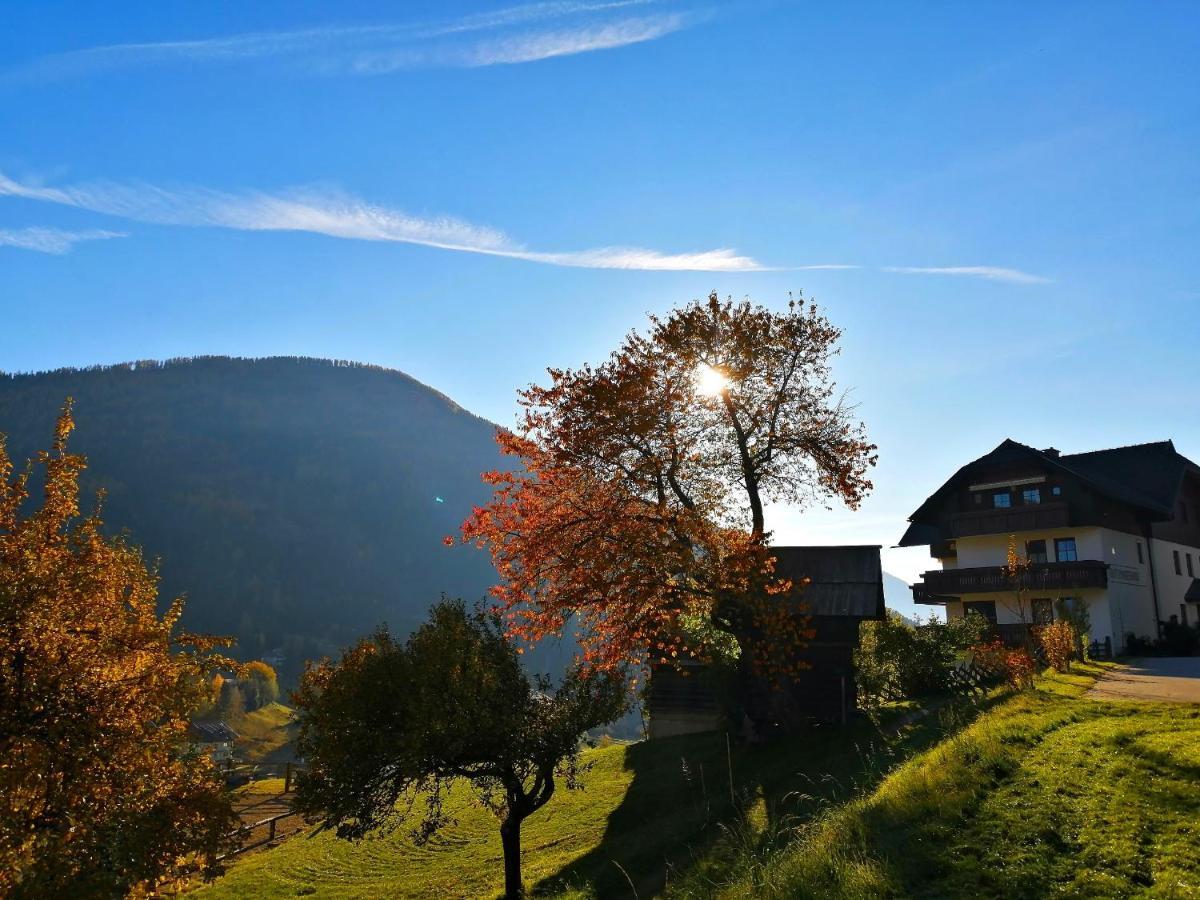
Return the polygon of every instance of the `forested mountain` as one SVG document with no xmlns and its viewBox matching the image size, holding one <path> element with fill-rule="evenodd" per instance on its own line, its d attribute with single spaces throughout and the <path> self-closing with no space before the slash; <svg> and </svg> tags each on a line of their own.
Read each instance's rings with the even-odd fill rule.
<svg viewBox="0 0 1200 900">
<path fill-rule="evenodd" d="M 470 599 L 481 598 L 495 575 L 482 551 L 440 543 L 489 492 L 479 474 L 501 463 L 493 440 L 494 426 L 401 372 L 354 364 L 302 358 L 239 359 L 210 357 L 0 377 L 0 432 L 8 433 L 10 454 L 19 462 L 51 442 L 55 417 L 66 396 L 74 396 L 77 429 L 70 446 L 89 458 L 83 487 L 107 490 L 104 519 L 112 529 L 126 529 L 148 556 L 160 558 L 163 601 L 186 592 L 186 628 L 237 635 L 239 656 L 255 659 L 282 647 L 281 675 L 289 682 L 307 658 L 336 651 L 381 622 L 406 635 L 442 592 Z M 543 647 L 539 668 L 556 668 L 559 652 Z"/>
</svg>

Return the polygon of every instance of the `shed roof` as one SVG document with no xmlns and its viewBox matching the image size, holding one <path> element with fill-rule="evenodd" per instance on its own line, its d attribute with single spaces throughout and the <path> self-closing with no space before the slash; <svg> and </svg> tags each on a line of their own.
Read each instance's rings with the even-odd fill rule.
<svg viewBox="0 0 1200 900">
<path fill-rule="evenodd" d="M 776 559 L 776 574 L 798 583 L 807 576 L 811 582 L 803 589 L 802 600 L 812 616 L 845 616 L 861 618 L 882 618 L 885 614 L 884 596 L 879 545 L 797 546 L 772 548 Z"/>
</svg>

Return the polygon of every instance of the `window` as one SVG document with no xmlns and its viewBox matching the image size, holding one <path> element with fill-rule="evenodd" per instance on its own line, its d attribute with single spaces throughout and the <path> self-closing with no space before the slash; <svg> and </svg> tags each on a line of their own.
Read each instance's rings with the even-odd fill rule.
<svg viewBox="0 0 1200 900">
<path fill-rule="evenodd" d="M 1008 492 L 993 493 L 993 504 L 995 508 L 1007 508 L 1011 507 L 1011 494 Z"/>
<path fill-rule="evenodd" d="M 1175 573 L 1177 575 L 1181 575 L 1182 573 L 1180 555 L 1179 551 L 1175 550 L 1173 553 L 1173 561 Z"/>
<path fill-rule="evenodd" d="M 1052 602 L 1049 598 L 1036 598 L 1031 601 L 1031 616 L 1033 625 L 1046 625 L 1054 622 L 1054 616 Z"/>
<path fill-rule="evenodd" d="M 1053 486 L 1052 489 L 1052 496 L 1060 496 L 1062 491 L 1061 486 Z"/>
<path fill-rule="evenodd" d="M 975 504 L 978 505 L 982 504 L 984 497 L 981 493 L 977 493 L 973 495 Z"/>
<path fill-rule="evenodd" d="M 1024 504 L 1028 505 L 1033 504 L 1039 504 L 1041 501 L 1041 493 L 1039 488 L 1028 488 L 1023 490 L 1022 495 Z"/>
<path fill-rule="evenodd" d="M 1057 562 L 1070 562 L 1078 560 L 1077 549 L 1075 538 L 1060 538 L 1054 540 L 1055 548 L 1055 554 Z"/>
<path fill-rule="evenodd" d="M 1044 563 L 1048 562 L 1046 540 L 1032 540 L 1026 542 L 1026 557 L 1029 562 L 1034 563 Z"/>
<path fill-rule="evenodd" d="M 1193 562 L 1192 555 L 1189 553 L 1185 554 L 1186 560 L 1186 566 L 1188 577 L 1194 577 Z"/>
<path fill-rule="evenodd" d="M 1136 545 L 1137 555 L 1137 559 L 1139 564 L 1144 564 L 1143 546 L 1141 542 L 1137 542 Z"/>
<path fill-rule="evenodd" d="M 990 623 L 995 625 L 997 621 L 996 612 L 996 605 L 994 601 L 965 601 L 963 604 L 964 614 L 968 614 L 973 612 L 982 615 Z"/>
</svg>

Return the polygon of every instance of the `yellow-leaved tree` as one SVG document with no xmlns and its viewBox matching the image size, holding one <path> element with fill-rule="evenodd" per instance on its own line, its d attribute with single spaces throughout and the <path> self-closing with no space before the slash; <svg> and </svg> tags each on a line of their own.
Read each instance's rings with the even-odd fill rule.
<svg viewBox="0 0 1200 900">
<path fill-rule="evenodd" d="M 180 633 L 181 600 L 160 615 L 157 608 L 158 579 L 134 544 L 102 533 L 99 501 L 91 515 L 80 516 L 78 477 L 86 461 L 66 449 L 73 421 L 70 400 L 59 417 L 53 445 L 17 475 L 0 436 L 0 897 L 111 897 L 143 892 L 214 864 L 235 821 L 226 789 L 210 760 L 190 748 L 186 735 L 189 718 L 210 693 L 212 667 L 230 664 L 213 652 L 223 641 Z M 31 501 L 31 479 L 40 471 L 44 484 L 40 506 Z"/>
</svg>

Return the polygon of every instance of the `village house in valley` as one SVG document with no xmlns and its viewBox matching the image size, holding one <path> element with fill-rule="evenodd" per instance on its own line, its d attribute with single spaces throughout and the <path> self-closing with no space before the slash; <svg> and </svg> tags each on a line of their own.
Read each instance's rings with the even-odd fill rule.
<svg viewBox="0 0 1200 900">
<path fill-rule="evenodd" d="M 1007 439 L 989 453 L 962 467 L 911 516 L 900 546 L 928 545 L 942 568 L 926 572 L 913 588 L 915 602 L 943 605 L 951 618 L 977 610 L 1010 637 L 1024 627 L 1022 613 L 1004 568 L 1010 537 L 1016 540 L 1018 553 L 1032 563 L 1025 577 L 1024 617 L 1030 625 L 1053 620 L 1058 601 L 1086 605 L 1092 639 L 1122 653 L 1129 635 L 1157 638 L 1162 623 L 1174 617 L 1184 623 L 1200 623 L 1200 468 L 1166 441 L 1067 455 L 1052 448 L 1041 451 Z"/>
</svg>

